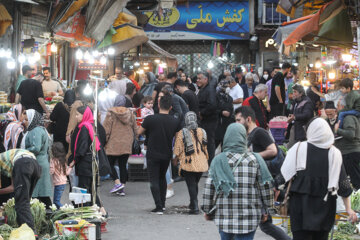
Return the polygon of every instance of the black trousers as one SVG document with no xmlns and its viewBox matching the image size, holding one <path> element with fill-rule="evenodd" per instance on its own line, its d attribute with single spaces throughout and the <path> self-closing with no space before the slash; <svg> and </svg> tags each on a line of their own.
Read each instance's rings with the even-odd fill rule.
<svg viewBox="0 0 360 240">
<path fill-rule="evenodd" d="M 17 160 L 14 164 L 12 174 L 14 189 L 15 209 L 17 216 L 17 222 L 20 226 L 25 223 L 34 230 L 34 220 L 30 210 L 30 199 L 37 182 L 41 175 L 41 168 L 35 159 L 25 157 Z"/>
<path fill-rule="evenodd" d="M 328 238 L 329 232 L 327 231 L 296 231 L 294 232 L 293 233 L 293 240 L 327 240 Z"/>
<path fill-rule="evenodd" d="M 120 182 L 124 184 L 125 184 L 128 178 L 128 174 L 126 166 L 128 161 L 129 155 L 130 154 L 123 154 L 125 155 L 115 156 L 107 156 L 109 157 L 109 161 L 111 168 L 112 173 L 111 173 L 113 180 L 120 179 Z M 120 172 L 120 176 L 118 176 L 118 174 L 114 166 L 117 161 L 119 168 Z"/>
<path fill-rule="evenodd" d="M 83 176 L 79 175 L 78 178 L 78 187 L 87 189 L 87 192 L 91 194 L 91 196 L 93 192 L 92 189 L 93 177 L 91 176 Z M 97 185 L 98 185 L 97 181 L 98 177 L 96 175 L 96 202 L 94 202 L 100 207 L 102 207 L 100 199 L 98 196 Z M 91 206 L 95 203 L 90 202 L 91 203 L 85 203 L 82 205 L 87 206 Z"/>
<path fill-rule="evenodd" d="M 147 158 L 147 168 L 149 176 L 150 183 L 150 187 L 155 204 L 157 209 L 164 208 L 165 206 L 166 195 L 167 187 L 166 176 L 166 172 L 169 166 L 170 160 L 165 160 L 151 159 Z"/>
<path fill-rule="evenodd" d="M 197 200 L 198 192 L 198 184 L 201 178 L 202 174 L 202 172 L 191 172 L 182 170 L 182 172 L 181 172 L 185 179 L 187 186 L 190 198 L 190 208 L 197 208 L 198 206 L 198 198 Z"/>
<path fill-rule="evenodd" d="M 205 131 L 207 135 L 207 139 L 208 143 L 207 144 L 207 148 L 209 156 L 209 160 L 208 161 L 210 167 L 211 162 L 214 157 L 216 148 L 215 143 L 215 133 L 217 125 L 217 120 L 212 120 L 214 121 L 201 121 L 201 126 Z"/>
<path fill-rule="evenodd" d="M 351 176 L 350 177 L 350 180 L 353 186 L 356 190 L 360 189 L 360 152 L 353 152 L 355 153 L 351 153 L 342 155 L 343 157 L 343 162 L 347 175 Z"/>
<path fill-rule="evenodd" d="M 271 105 L 271 111 L 270 113 L 271 119 L 277 116 L 284 116 L 285 112 L 285 105 L 282 103 L 277 104 Z"/>
</svg>

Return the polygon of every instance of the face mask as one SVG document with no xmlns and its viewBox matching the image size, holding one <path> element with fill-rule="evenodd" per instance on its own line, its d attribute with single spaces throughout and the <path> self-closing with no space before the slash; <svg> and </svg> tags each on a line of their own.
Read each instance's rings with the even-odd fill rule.
<svg viewBox="0 0 360 240">
<path fill-rule="evenodd" d="M 269 75 L 265 74 L 264 76 L 263 74 L 263 78 L 266 80 L 267 80 Z"/>
</svg>

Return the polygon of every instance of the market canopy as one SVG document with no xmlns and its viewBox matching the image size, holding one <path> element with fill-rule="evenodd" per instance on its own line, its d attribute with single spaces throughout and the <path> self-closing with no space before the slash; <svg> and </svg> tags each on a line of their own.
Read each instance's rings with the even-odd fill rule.
<svg viewBox="0 0 360 240">
<path fill-rule="evenodd" d="M 12 22 L 12 18 L 10 14 L 8 12 L 3 4 L 0 4 L 0 37 L 5 34 L 9 26 L 11 26 Z"/>
<path fill-rule="evenodd" d="M 116 49 L 117 53 L 121 53 L 127 51 L 144 43 L 148 41 L 148 38 L 142 28 L 137 26 L 137 20 L 135 16 L 127 10 L 125 9 L 120 14 L 119 12 L 118 16 L 113 24 L 112 28 L 107 32 L 105 37 L 103 41 L 98 45 L 98 48 L 103 48 L 107 47 L 111 45 Z"/>
<path fill-rule="evenodd" d="M 339 46 L 344 46 L 344 43 L 348 44 L 352 44 L 352 34 L 349 16 L 346 11 L 346 7 L 342 0 L 333 0 L 320 8 L 320 10 L 315 13 L 283 24 L 276 32 L 273 37 L 276 43 L 278 43 L 280 47 L 280 51 L 282 51 L 283 44 L 285 47 L 284 52 L 287 56 L 290 52 L 290 48 L 300 41 L 304 42 L 309 41 L 313 43 L 317 42 L 324 45 Z"/>
</svg>

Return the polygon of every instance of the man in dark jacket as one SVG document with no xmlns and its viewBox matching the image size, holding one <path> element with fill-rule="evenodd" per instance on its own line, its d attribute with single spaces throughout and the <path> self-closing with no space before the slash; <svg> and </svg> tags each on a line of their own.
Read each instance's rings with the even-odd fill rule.
<svg viewBox="0 0 360 240">
<path fill-rule="evenodd" d="M 293 85 L 293 98 L 295 101 L 292 107 L 292 114 L 289 114 L 288 121 L 291 125 L 290 139 L 289 143 L 291 146 L 297 142 L 300 141 L 306 140 L 306 133 L 305 128 L 307 124 L 314 116 L 314 106 L 310 98 L 305 95 L 305 91 L 303 86 L 299 85 Z"/>
<path fill-rule="evenodd" d="M 269 128 L 268 127 L 268 114 L 267 110 L 262 101 L 263 100 L 264 100 L 267 94 L 267 86 L 264 84 L 258 84 L 255 89 L 253 96 L 252 96 L 248 98 L 243 102 L 242 106 L 249 106 L 254 110 L 256 117 L 256 125 L 265 129 Z"/>
<path fill-rule="evenodd" d="M 252 96 L 257 84 L 254 82 L 254 78 L 252 73 L 247 73 L 245 76 L 245 80 L 246 84 L 241 85 L 241 86 L 243 90 L 244 95 L 243 99 L 245 99 Z"/>
<path fill-rule="evenodd" d="M 218 115 L 216 97 L 216 93 L 215 89 L 209 83 L 209 75 L 206 71 L 205 73 L 199 73 L 197 76 L 197 84 L 200 89 L 198 96 L 199 108 L 200 126 L 206 131 L 208 140 L 209 165 L 210 165 L 211 161 L 214 156 L 215 152 L 215 130 L 217 125 Z"/>
</svg>

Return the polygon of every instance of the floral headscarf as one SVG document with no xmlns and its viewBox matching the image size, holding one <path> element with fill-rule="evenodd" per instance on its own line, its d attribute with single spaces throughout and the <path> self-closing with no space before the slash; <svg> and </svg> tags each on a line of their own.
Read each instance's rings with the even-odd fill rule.
<svg viewBox="0 0 360 240">
<path fill-rule="evenodd" d="M 18 105 L 15 105 L 8 111 L 7 116 L 11 122 L 10 122 L 6 128 L 4 138 L 4 144 L 5 150 L 13 149 L 17 147 L 17 143 L 20 135 L 23 134 L 24 128 L 24 127 L 20 121 L 19 122 L 22 111 L 22 105 L 20 104 L 16 104 Z"/>
</svg>

